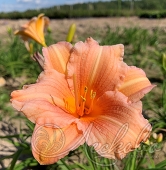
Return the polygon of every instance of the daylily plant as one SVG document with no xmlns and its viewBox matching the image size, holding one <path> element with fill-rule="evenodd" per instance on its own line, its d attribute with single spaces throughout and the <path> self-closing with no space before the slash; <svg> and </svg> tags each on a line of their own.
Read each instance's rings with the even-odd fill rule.
<svg viewBox="0 0 166 170">
<path fill-rule="evenodd" d="M 49 18 L 44 16 L 44 14 L 40 14 L 40 15 L 37 16 L 39 17 L 34 17 L 27 23 L 22 26 L 21 26 L 20 30 L 15 31 L 15 34 L 17 34 L 21 35 L 24 41 L 27 41 L 29 38 L 34 40 L 43 46 L 46 46 L 44 35 L 44 30 L 48 27 L 49 23 Z"/>
<path fill-rule="evenodd" d="M 154 87 L 149 81 L 143 70 L 133 66 L 129 66 L 123 62 L 124 46 L 121 44 L 110 46 L 101 46 L 90 37 L 84 42 L 78 42 L 73 46 L 67 42 L 62 42 L 43 48 L 44 64 L 42 64 L 44 70 L 40 75 L 36 83 L 24 86 L 22 90 L 18 90 L 11 93 L 12 98 L 11 101 L 14 108 L 24 113 L 29 120 L 36 124 L 31 142 L 32 146 L 32 151 L 34 156 L 40 164 L 53 164 L 73 150 L 86 142 L 88 146 L 93 146 L 97 153 L 104 157 L 112 159 L 116 158 L 120 159 L 124 158 L 127 153 L 138 147 L 142 141 L 146 141 L 151 130 L 151 126 L 148 121 L 142 116 L 142 104 L 140 99 Z"/>
</svg>

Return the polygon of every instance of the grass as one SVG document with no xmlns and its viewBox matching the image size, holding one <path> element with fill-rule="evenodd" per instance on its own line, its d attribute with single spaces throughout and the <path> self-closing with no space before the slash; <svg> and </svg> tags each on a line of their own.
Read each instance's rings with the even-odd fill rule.
<svg viewBox="0 0 166 170">
<path fill-rule="evenodd" d="M 0 87 L 0 112 L 1 130 L 3 133 L 0 138 L 7 141 L 9 143 L 16 149 L 12 153 L 4 152 L 8 155 L 3 155 L 0 160 L 1 169 L 5 169 L 4 160 L 11 159 L 8 169 L 12 170 L 32 169 L 46 169 L 51 170 L 56 169 L 60 170 L 73 169 L 80 169 L 91 170 L 102 169 L 106 170 L 110 169 L 115 170 L 119 169 L 130 170 L 141 170 L 148 169 L 157 170 L 166 169 L 166 162 L 165 157 L 161 158 L 160 160 L 156 158 L 157 154 L 162 152 L 163 145 L 166 141 L 165 135 L 166 129 L 166 71 L 163 66 L 164 59 L 163 57 L 166 52 L 166 34 L 164 30 L 156 29 L 148 30 L 135 27 L 133 28 L 118 28 L 115 30 L 107 29 L 105 35 L 96 34 L 92 37 L 97 40 L 100 35 L 101 45 L 111 45 L 121 43 L 125 45 L 125 55 L 124 60 L 129 65 L 134 65 L 143 69 L 147 74 L 152 83 L 156 84 L 157 86 L 153 91 L 144 97 L 143 102 L 143 112 L 145 117 L 147 117 L 153 126 L 153 131 L 157 133 L 161 133 L 164 135 L 162 142 L 158 142 L 151 135 L 150 140 L 150 145 L 143 144 L 136 150 L 128 154 L 128 156 L 121 161 L 116 161 L 116 163 L 112 160 L 101 158 L 88 147 L 84 146 L 80 147 L 75 151 L 70 152 L 69 155 L 57 162 L 56 164 L 48 166 L 40 166 L 32 156 L 30 145 L 30 138 L 33 131 L 34 125 L 13 109 L 9 103 L 11 90 L 12 91 L 16 89 L 21 89 L 23 85 L 33 83 L 36 81 L 37 77 L 41 71 L 36 62 L 33 61 L 19 37 L 15 37 L 11 32 L 9 36 L 10 40 L 6 42 L 5 46 L 1 46 L 0 55 L 0 76 L 3 76 L 7 81 L 7 85 L 3 87 Z M 47 44 L 52 44 L 54 40 L 51 35 L 51 33 L 47 33 L 46 40 Z M 33 41 L 34 49 L 41 51 L 41 46 L 36 45 Z M 82 35 L 78 35 L 78 39 L 86 39 Z M 19 122 L 16 128 L 15 121 Z M 88 155 L 89 159 L 85 159 Z"/>
</svg>

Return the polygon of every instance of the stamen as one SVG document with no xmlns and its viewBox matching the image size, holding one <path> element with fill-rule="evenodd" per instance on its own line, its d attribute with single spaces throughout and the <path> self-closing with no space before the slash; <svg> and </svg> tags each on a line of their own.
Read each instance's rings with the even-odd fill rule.
<svg viewBox="0 0 166 170">
<path fill-rule="evenodd" d="M 86 96 L 87 98 L 88 87 L 85 86 L 84 91 L 84 92 L 83 96 L 79 96 L 81 97 L 79 111 L 78 109 L 77 113 L 81 118 L 84 114 L 88 114 L 92 112 L 93 110 L 93 103 L 96 96 L 96 92 L 95 92 L 92 90 L 91 89 L 90 96 L 90 103 L 91 101 L 90 106 L 89 108 L 85 106 L 87 100 Z"/>
<path fill-rule="evenodd" d="M 88 87 L 86 86 L 85 85 L 84 91 L 84 95 L 86 95 L 88 91 Z"/>
<path fill-rule="evenodd" d="M 59 107 L 66 112 L 71 113 L 69 114 L 73 114 L 73 111 L 71 109 L 70 104 L 67 100 L 63 98 L 63 99 L 65 106 L 60 102 L 59 104 L 58 102 L 58 107 Z M 54 105 L 57 106 L 57 104 L 56 104 L 53 96 L 51 95 L 50 95 Z"/>
<path fill-rule="evenodd" d="M 88 114 L 93 111 L 93 105 L 94 99 L 96 96 L 96 92 L 93 92 L 93 90 L 91 90 L 91 95 L 90 93 L 91 97 L 91 102 L 88 112 L 85 113 Z"/>
<path fill-rule="evenodd" d="M 81 96 L 81 97 L 84 103 L 85 100 L 86 102 L 86 98 L 85 98 Z"/>
<path fill-rule="evenodd" d="M 80 117 L 81 116 L 83 116 L 84 112 L 85 105 L 87 92 L 88 90 L 88 89 L 85 85 L 84 92 L 84 96 L 81 96 L 81 100 L 82 98 L 79 112 Z"/>
</svg>

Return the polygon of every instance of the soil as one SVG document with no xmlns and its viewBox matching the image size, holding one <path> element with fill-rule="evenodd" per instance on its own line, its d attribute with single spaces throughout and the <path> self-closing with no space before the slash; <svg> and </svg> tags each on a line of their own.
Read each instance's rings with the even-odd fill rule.
<svg viewBox="0 0 166 170">
<path fill-rule="evenodd" d="M 76 34 L 80 36 L 81 35 L 91 36 L 95 33 L 93 32 L 101 31 L 101 29 L 104 33 L 105 28 L 109 27 L 113 28 L 122 27 L 139 27 L 148 29 L 161 28 L 166 29 L 166 19 L 141 19 L 137 17 L 110 17 L 106 18 L 90 18 L 70 19 L 55 19 L 51 20 L 50 25 L 50 27 L 54 36 L 57 41 L 65 40 L 68 29 L 72 23 L 75 23 L 77 27 Z M 16 20 L 2 20 L 4 19 L 0 20 L 0 28 L 1 26 L 0 32 L 1 40 L 8 35 L 7 31 L 10 27 L 14 30 L 18 29 L 19 27 L 28 21 L 29 20 L 24 19 Z"/>
</svg>

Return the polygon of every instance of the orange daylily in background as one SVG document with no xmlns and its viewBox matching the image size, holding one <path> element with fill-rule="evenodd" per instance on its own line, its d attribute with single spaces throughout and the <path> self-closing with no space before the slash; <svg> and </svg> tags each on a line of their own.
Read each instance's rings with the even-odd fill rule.
<svg viewBox="0 0 166 170">
<path fill-rule="evenodd" d="M 76 43 L 74 47 L 69 43 L 62 42 L 43 48 L 44 62 L 43 67 L 44 71 L 40 75 L 36 83 L 24 86 L 23 90 L 18 90 L 11 93 L 12 98 L 11 100 L 13 107 L 25 114 L 29 120 L 36 124 L 32 138 L 32 151 L 34 156 L 40 164 L 51 164 L 56 162 L 60 159 L 79 146 L 86 142 L 89 146 L 93 146 L 94 148 L 101 156 L 113 159 L 117 158 L 122 159 L 129 152 L 135 148 L 138 148 L 140 143 L 147 140 L 152 127 L 142 115 L 142 104 L 140 99 L 154 87 L 149 81 L 143 70 L 135 67 L 131 67 L 123 62 L 124 46 L 121 44 L 110 46 L 100 46 L 96 41 L 88 37 L 85 43 L 81 42 Z"/>
<path fill-rule="evenodd" d="M 34 17 L 27 23 L 22 26 L 21 26 L 20 30 L 15 31 L 15 34 L 17 34 L 21 35 L 24 41 L 27 41 L 29 38 L 34 40 L 43 46 L 46 46 L 45 41 L 44 34 L 44 30 L 48 27 L 49 23 L 49 18 L 44 16 L 44 14 L 40 14 L 40 15 L 37 16 L 39 17 Z"/>
</svg>

